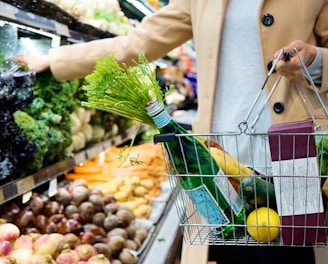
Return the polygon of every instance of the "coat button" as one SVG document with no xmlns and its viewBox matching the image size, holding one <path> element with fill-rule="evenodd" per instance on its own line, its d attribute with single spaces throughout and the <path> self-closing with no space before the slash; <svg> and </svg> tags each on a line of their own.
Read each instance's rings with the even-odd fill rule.
<svg viewBox="0 0 328 264">
<path fill-rule="evenodd" d="M 274 22 L 274 18 L 271 14 L 267 13 L 265 13 L 262 17 L 262 21 L 263 25 L 267 26 L 271 26 Z"/>
<path fill-rule="evenodd" d="M 281 102 L 277 102 L 275 103 L 274 104 L 273 109 L 275 113 L 279 114 L 283 112 L 284 110 L 284 104 Z"/>
<path fill-rule="evenodd" d="M 270 61 L 267 66 L 268 72 L 270 71 L 273 65 L 273 61 Z M 277 71 L 274 69 L 273 72 L 274 73 Z"/>
</svg>

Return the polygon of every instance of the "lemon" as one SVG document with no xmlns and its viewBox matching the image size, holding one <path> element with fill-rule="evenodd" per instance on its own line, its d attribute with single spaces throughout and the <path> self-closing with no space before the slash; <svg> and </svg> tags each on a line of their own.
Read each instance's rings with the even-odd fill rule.
<svg viewBox="0 0 328 264">
<path fill-rule="evenodd" d="M 246 222 L 247 226 L 247 230 L 250 236 L 254 239 L 259 242 L 268 242 L 273 240 L 278 237 L 280 233 L 280 229 L 279 227 L 280 223 L 280 219 L 278 213 L 274 210 L 270 208 L 265 207 L 261 207 L 252 211 L 248 216 Z"/>
</svg>

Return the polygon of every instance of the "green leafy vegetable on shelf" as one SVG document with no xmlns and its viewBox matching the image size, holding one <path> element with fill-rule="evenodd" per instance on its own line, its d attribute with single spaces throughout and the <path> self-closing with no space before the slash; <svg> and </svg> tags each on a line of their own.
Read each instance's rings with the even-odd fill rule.
<svg viewBox="0 0 328 264">
<path fill-rule="evenodd" d="M 145 109 L 146 104 L 155 97 L 158 101 L 163 101 L 163 92 L 156 78 L 156 74 L 154 68 L 148 62 L 144 55 L 139 52 L 138 61 L 135 61 L 136 67 L 129 67 L 124 64 L 121 65 L 115 60 L 113 55 L 97 61 L 95 70 L 85 78 L 86 83 L 82 88 L 85 92 L 88 101 L 82 101 L 82 106 L 93 108 L 115 114 L 126 118 L 135 120 L 154 127 L 153 120 L 148 115 Z M 167 87 L 166 95 L 170 91 L 172 87 Z"/>
<path fill-rule="evenodd" d="M 47 134 L 49 129 L 43 121 L 36 120 L 24 111 L 19 110 L 14 113 L 14 118 L 15 122 L 25 133 L 30 141 L 35 143 L 37 147 L 36 150 L 35 155 L 33 160 L 29 162 L 28 169 L 27 173 L 32 173 L 37 171 L 43 167 L 44 157 L 48 150 L 48 143 L 47 145 L 48 138 Z"/>
<path fill-rule="evenodd" d="M 42 73 L 38 74 L 34 85 L 34 99 L 31 104 L 30 104 L 22 110 L 24 111 L 36 120 L 41 121 L 48 127 L 46 135 L 47 141 L 46 148 L 49 150 L 45 152 L 44 157 L 43 166 L 47 166 L 64 159 L 72 154 L 67 150 L 72 142 L 72 136 L 70 120 L 70 115 L 76 108 L 78 104 L 73 95 L 78 92 L 80 84 L 80 80 L 66 81 L 58 82 L 53 76 L 50 71 L 47 71 Z"/>
</svg>

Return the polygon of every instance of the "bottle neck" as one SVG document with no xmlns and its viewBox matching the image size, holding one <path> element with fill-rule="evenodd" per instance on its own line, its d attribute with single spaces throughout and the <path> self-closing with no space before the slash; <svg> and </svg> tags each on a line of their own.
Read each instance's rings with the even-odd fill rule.
<svg viewBox="0 0 328 264">
<path fill-rule="evenodd" d="M 170 121 L 172 119 L 170 115 L 164 110 L 163 111 L 159 113 L 155 116 L 152 116 L 153 119 L 155 124 L 157 127 L 158 128 L 162 128 L 166 126 Z"/>
<path fill-rule="evenodd" d="M 172 119 L 170 115 L 166 112 L 164 108 L 164 104 L 155 100 L 153 100 L 147 104 L 146 109 L 149 116 L 153 118 L 155 125 L 159 128 L 165 127 L 171 120 Z"/>
</svg>

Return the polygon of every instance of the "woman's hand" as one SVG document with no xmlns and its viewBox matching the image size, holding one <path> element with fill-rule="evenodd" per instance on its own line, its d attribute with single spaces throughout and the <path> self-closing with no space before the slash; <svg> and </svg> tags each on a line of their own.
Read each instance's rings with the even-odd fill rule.
<svg viewBox="0 0 328 264">
<path fill-rule="evenodd" d="M 14 57 L 10 58 L 10 60 L 19 62 L 27 66 L 29 70 L 35 71 L 37 73 L 43 72 L 44 71 L 50 69 L 50 63 L 49 56 L 47 55 L 21 55 Z"/>
<path fill-rule="evenodd" d="M 291 52 L 292 56 L 286 57 L 286 60 L 283 55 L 276 67 L 277 72 L 286 77 L 290 79 L 293 79 L 302 74 L 302 65 L 298 57 L 295 53 L 294 48 L 296 48 L 303 60 L 306 67 L 308 67 L 313 61 L 316 55 L 317 50 L 315 46 L 306 43 L 300 40 L 297 40 L 292 42 L 288 45 L 282 48 L 285 53 Z M 281 49 L 275 52 L 274 57 L 277 58 L 279 53 Z"/>
</svg>

